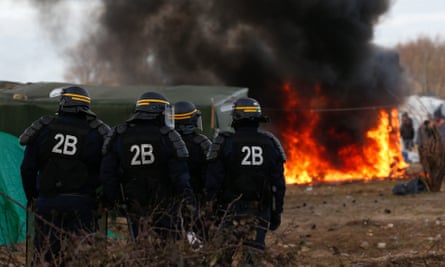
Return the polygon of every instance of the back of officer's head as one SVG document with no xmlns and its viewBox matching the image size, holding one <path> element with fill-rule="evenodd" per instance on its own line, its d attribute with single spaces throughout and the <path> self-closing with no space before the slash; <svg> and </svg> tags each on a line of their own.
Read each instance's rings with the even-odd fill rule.
<svg viewBox="0 0 445 267">
<path fill-rule="evenodd" d="M 60 93 L 59 112 L 70 113 L 80 113 L 92 116 L 97 116 L 90 109 L 91 98 L 90 98 L 87 90 L 83 88 L 76 86 L 64 87 Z"/>
<path fill-rule="evenodd" d="M 242 126 L 254 126 L 258 127 L 260 122 L 267 122 L 268 118 L 263 115 L 261 109 L 260 105 L 257 100 L 251 98 L 245 97 L 247 98 L 241 98 L 235 101 L 232 112 L 232 127 L 237 128 L 235 127 Z"/>
<path fill-rule="evenodd" d="M 182 134 L 189 134 L 194 132 L 198 128 L 202 128 L 201 117 L 201 113 L 194 104 L 188 101 L 180 101 L 174 104 L 174 110 L 175 126 L 176 130 Z"/>
<path fill-rule="evenodd" d="M 153 120 L 158 119 L 165 114 L 164 113 L 166 106 L 170 104 L 166 97 L 159 93 L 155 92 L 146 92 L 141 95 L 136 102 L 135 112 L 133 116 L 129 120 L 137 119 L 146 120 Z"/>
</svg>

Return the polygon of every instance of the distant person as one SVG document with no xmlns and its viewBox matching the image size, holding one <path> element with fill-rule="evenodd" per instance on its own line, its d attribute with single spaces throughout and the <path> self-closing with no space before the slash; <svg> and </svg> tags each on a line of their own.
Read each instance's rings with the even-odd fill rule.
<svg viewBox="0 0 445 267">
<path fill-rule="evenodd" d="M 435 127 L 436 127 L 440 135 L 441 140 L 444 141 L 445 141 L 445 117 L 441 117 L 437 119 L 436 119 L 435 123 Z"/>
<path fill-rule="evenodd" d="M 402 115 L 402 120 L 400 128 L 400 134 L 403 141 L 403 145 L 404 149 L 410 151 L 413 149 L 414 143 L 414 138 L 415 132 L 412 119 L 411 119 L 406 111 Z"/>
<path fill-rule="evenodd" d="M 416 135 L 416 143 L 419 155 L 420 162 L 426 174 L 428 167 L 428 154 L 432 151 L 428 151 L 431 146 L 432 142 L 431 142 L 435 137 L 435 132 L 437 132 L 436 128 L 435 128 L 433 123 L 431 120 L 427 119 L 419 126 Z"/>
<path fill-rule="evenodd" d="M 441 140 L 445 140 L 445 106 L 442 104 L 440 104 L 438 108 L 434 111 L 435 127 L 436 127 L 439 133 Z"/>
<path fill-rule="evenodd" d="M 416 134 L 415 143 L 419 151 L 425 149 L 426 146 L 429 139 L 433 137 L 434 133 L 434 120 L 432 116 L 428 114 L 428 118 L 425 120 L 423 122 L 418 128 Z"/>
<path fill-rule="evenodd" d="M 90 108 L 91 100 L 88 93 L 84 88 L 73 86 L 64 88 L 60 92 L 59 110 L 57 114 L 44 116 L 37 120 L 23 132 L 19 139 L 21 144 L 26 146 L 24 157 L 21 166 L 21 173 L 24 190 L 29 204 L 34 204 L 36 213 L 35 224 L 35 254 L 34 264 L 43 264 L 43 260 L 52 265 L 61 265 L 64 263 L 57 260 L 64 256 L 60 254 L 61 242 L 69 237 L 63 231 L 79 234 L 83 232 L 90 233 L 96 231 L 97 224 L 96 211 L 98 203 L 96 193 L 101 184 L 99 178 L 102 145 L 106 136 L 109 132 L 109 127 L 97 118 Z M 44 259 L 37 258 L 44 252 Z"/>
<path fill-rule="evenodd" d="M 418 131 L 419 135 L 417 139 L 420 161 L 425 172 L 425 180 L 427 183 L 431 192 L 439 192 L 445 175 L 445 118 L 443 112 L 443 105 L 441 105 L 434 111 L 434 121 L 426 120 L 423 126 L 419 127 Z"/>
</svg>

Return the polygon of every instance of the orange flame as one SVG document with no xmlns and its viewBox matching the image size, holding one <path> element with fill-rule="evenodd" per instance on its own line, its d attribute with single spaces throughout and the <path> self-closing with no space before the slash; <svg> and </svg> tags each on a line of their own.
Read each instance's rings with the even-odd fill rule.
<svg viewBox="0 0 445 267">
<path fill-rule="evenodd" d="M 389 112 L 382 108 L 379 114 L 374 128 L 368 130 L 366 134 L 366 141 L 362 147 L 352 144 L 342 147 L 337 154 L 338 159 L 342 162 L 341 167 L 336 166 L 325 158 L 326 148 L 320 145 L 313 137 L 320 118 L 318 112 L 309 112 L 303 113 L 304 118 L 298 118 L 307 121 L 307 128 L 296 130 L 290 127 L 284 131 L 282 140 L 287 156 L 287 161 L 285 165 L 285 175 L 287 184 L 310 184 L 328 182 L 335 182 L 378 179 L 402 177 L 404 169 L 409 166 L 402 159 L 397 111 L 393 109 Z M 294 109 L 300 105 L 295 90 L 291 90 L 290 85 L 285 85 L 284 90 L 288 97 L 287 108 Z M 288 125 L 295 125 L 297 118 L 290 116 Z M 317 97 L 317 104 L 325 102 L 323 98 Z M 334 131 L 329 135 L 336 135 Z M 317 93 L 320 88 L 316 88 Z"/>
</svg>

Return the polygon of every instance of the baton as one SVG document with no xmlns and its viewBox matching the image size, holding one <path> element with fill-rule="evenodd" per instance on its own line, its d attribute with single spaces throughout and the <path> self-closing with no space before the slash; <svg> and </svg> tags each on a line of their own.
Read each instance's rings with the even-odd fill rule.
<svg viewBox="0 0 445 267">
<path fill-rule="evenodd" d="M 123 184 L 120 184 L 121 193 L 122 201 L 123 199 L 122 209 L 124 210 L 126 218 L 127 218 L 127 224 L 130 236 L 132 241 L 133 241 L 134 243 L 136 238 L 133 230 L 133 226 L 132 222 L 128 209 L 126 202 L 126 198 Z"/>
</svg>

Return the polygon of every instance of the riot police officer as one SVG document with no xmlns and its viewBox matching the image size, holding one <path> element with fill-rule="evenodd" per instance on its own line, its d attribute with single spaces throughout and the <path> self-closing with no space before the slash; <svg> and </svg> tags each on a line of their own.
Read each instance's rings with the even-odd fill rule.
<svg viewBox="0 0 445 267">
<path fill-rule="evenodd" d="M 195 194 L 198 199 L 202 198 L 205 183 L 206 167 L 207 162 L 206 158 L 211 142 L 207 136 L 196 132 L 198 129 L 202 131 L 202 120 L 201 113 L 193 103 L 186 101 L 178 101 L 174 106 L 175 128 L 180 134 L 186 145 L 189 152 L 188 166 L 189 168 L 191 185 Z"/>
<path fill-rule="evenodd" d="M 267 230 L 274 230 L 278 228 L 281 222 L 281 215 L 283 208 L 283 201 L 285 190 L 284 170 L 283 165 L 286 159 L 285 154 L 278 140 L 271 133 L 259 130 L 259 124 L 268 120 L 262 113 L 259 103 L 254 98 L 240 98 L 234 104 L 232 114 L 232 126 L 236 132 L 223 132 L 218 135 L 211 146 L 208 156 L 208 168 L 206 182 L 206 189 L 209 199 L 217 202 L 219 206 L 233 213 L 238 221 L 242 220 L 250 222 L 256 233 L 255 238 L 249 237 L 250 230 L 239 234 L 237 238 L 242 240 L 248 246 L 264 250 L 265 244 L 265 238 Z M 232 210 L 227 209 L 232 206 Z"/>
<path fill-rule="evenodd" d="M 97 207 L 96 192 L 101 185 L 99 178 L 101 151 L 104 140 L 110 129 L 107 125 L 97 118 L 94 112 L 90 108 L 91 100 L 87 91 L 82 87 L 72 86 L 55 90 L 60 97 L 58 114 L 44 116 L 37 120 L 23 132 L 19 139 L 20 143 L 26 147 L 21 168 L 22 183 L 29 204 L 34 203 L 36 215 L 35 224 L 35 247 L 38 251 L 50 248 L 45 255 L 45 259 L 34 259 L 38 261 L 54 262 L 60 251 L 60 238 L 65 238 L 58 230 L 77 233 L 84 231 L 91 232 L 96 230 L 97 221 L 95 212 Z"/>
<path fill-rule="evenodd" d="M 154 229 L 162 238 L 177 237 L 178 219 L 178 206 L 184 199 L 189 207 L 194 205 L 194 196 L 189 182 L 190 178 L 187 165 L 188 151 L 181 137 L 174 128 L 174 115 L 169 112 L 171 106 L 167 99 L 162 95 L 156 92 L 146 92 L 137 100 L 134 114 L 124 123 L 114 127 L 112 135 L 105 144 L 101 172 L 101 178 L 104 184 L 105 195 L 110 202 L 117 203 L 122 196 L 127 208 L 130 234 L 134 240 L 145 229 Z"/>
</svg>

